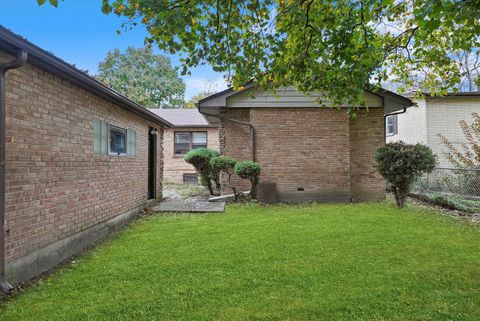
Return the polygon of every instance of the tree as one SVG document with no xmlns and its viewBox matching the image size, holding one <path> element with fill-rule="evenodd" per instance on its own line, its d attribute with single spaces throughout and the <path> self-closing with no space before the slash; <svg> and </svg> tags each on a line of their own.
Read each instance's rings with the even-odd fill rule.
<svg viewBox="0 0 480 321">
<path fill-rule="evenodd" d="M 202 99 L 207 97 L 213 94 L 213 93 L 202 92 L 193 96 L 188 100 L 185 103 L 184 108 L 191 109 L 192 109 L 196 108 L 196 104 Z"/>
<path fill-rule="evenodd" d="M 387 181 L 391 185 L 397 206 L 401 208 L 404 205 L 406 197 L 410 191 L 416 178 L 423 174 L 431 172 L 434 168 L 436 163 L 436 159 L 431 149 L 423 144 L 410 145 L 400 141 L 395 143 L 390 143 L 378 149 L 375 156 L 377 163 L 377 170 Z"/>
<path fill-rule="evenodd" d="M 393 81 L 400 84 L 399 90 L 407 90 L 417 84 L 419 92 L 428 91 L 434 94 L 442 94 L 458 85 L 461 79 L 461 71 L 452 53 L 462 50 L 469 53 L 477 51 L 479 46 L 480 24 L 480 1 L 426 0 L 203 0 L 196 1 L 162 0 L 103 0 L 103 12 L 108 13 L 112 12 L 129 20 L 122 27 L 131 27 L 138 24 L 144 25 L 148 30 L 147 42 L 157 44 L 159 48 L 173 54 L 185 54 L 181 61 L 183 74 L 188 74 L 190 68 L 205 63 L 211 65 L 215 71 L 227 73 L 234 88 L 239 90 L 247 82 L 252 81 L 268 89 L 291 85 L 304 92 L 320 91 L 338 106 L 343 103 L 364 104 L 364 87 L 375 90 L 382 81 Z"/>
<path fill-rule="evenodd" d="M 473 120 L 473 124 L 468 124 L 465 120 L 461 120 L 459 124 L 466 140 L 468 144 L 462 144 L 460 149 L 454 146 L 447 137 L 440 133 L 438 135 L 441 141 L 449 150 L 447 156 L 449 160 L 456 168 L 465 169 L 476 169 L 480 168 L 480 116 L 476 113 L 472 113 Z"/>
<path fill-rule="evenodd" d="M 140 104 L 145 107 L 152 108 L 167 108 L 178 107 L 183 104 L 183 98 L 185 90 L 185 84 L 177 74 L 176 70 L 171 66 L 169 58 L 161 55 L 155 55 L 150 47 L 140 48 L 128 47 L 124 54 L 118 49 L 108 52 L 103 62 L 99 63 L 99 71 L 96 78 L 108 86 Z"/>
<path fill-rule="evenodd" d="M 206 148 L 199 148 L 193 150 L 189 152 L 184 156 L 184 160 L 188 163 L 194 166 L 201 179 L 201 183 L 209 190 L 210 195 L 214 195 L 214 192 L 212 184 L 212 172 L 210 164 L 210 160 L 215 157 L 219 156 L 218 152 L 214 150 Z"/>
<path fill-rule="evenodd" d="M 258 184 L 261 171 L 261 167 L 257 162 L 249 161 L 236 162 L 234 169 L 236 174 L 240 177 L 244 179 L 248 179 L 250 181 L 251 187 L 249 195 L 251 197 L 256 197 L 256 188 Z"/>
<path fill-rule="evenodd" d="M 210 160 L 210 164 L 212 172 L 216 174 L 213 175 L 219 178 L 223 172 L 226 176 L 226 182 L 227 186 L 231 188 L 234 196 L 234 200 L 237 201 L 239 195 L 237 191 L 236 187 L 231 184 L 231 178 L 235 171 L 235 166 L 237 162 L 233 159 L 227 156 L 217 156 L 219 157 L 214 157 Z"/>
</svg>

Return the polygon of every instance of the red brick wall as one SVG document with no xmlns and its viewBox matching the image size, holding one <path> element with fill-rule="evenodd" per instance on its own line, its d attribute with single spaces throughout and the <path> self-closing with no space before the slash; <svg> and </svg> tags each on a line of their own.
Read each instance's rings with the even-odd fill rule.
<svg viewBox="0 0 480 321">
<path fill-rule="evenodd" d="M 6 257 L 8 262 L 105 221 L 139 207 L 147 201 L 147 166 L 148 130 L 150 126 L 158 129 L 157 182 L 157 196 L 161 198 L 163 165 L 162 156 L 162 128 L 87 91 L 31 65 L 27 64 L 19 69 L 8 72 L 6 86 L 7 129 L 6 196 Z M 136 129 L 136 156 L 119 157 L 93 154 L 93 126 L 95 117 L 124 128 Z M 0 52 L 0 60 L 7 57 Z"/>
<path fill-rule="evenodd" d="M 183 156 L 174 156 L 174 132 L 197 131 L 207 131 L 207 147 L 219 151 L 219 128 L 173 128 L 164 130 L 164 173 L 163 177 L 165 183 L 183 183 L 183 173 L 195 173 L 194 167 L 184 161 Z"/>
<path fill-rule="evenodd" d="M 382 178 L 374 172 L 374 150 L 383 144 L 383 108 L 370 109 L 370 113 L 361 113 L 357 119 L 352 121 L 344 110 L 313 108 L 253 108 L 237 110 L 231 109 L 223 112 L 226 117 L 250 122 L 255 127 L 256 159 L 263 167 L 258 199 L 270 202 L 281 201 L 312 201 L 347 202 L 353 199 L 371 200 L 384 198 L 384 183 Z M 248 142 L 248 127 L 223 120 L 220 132 L 221 149 L 225 154 L 238 160 L 251 159 L 251 153 Z M 249 186 L 242 182 L 243 189 Z"/>
</svg>

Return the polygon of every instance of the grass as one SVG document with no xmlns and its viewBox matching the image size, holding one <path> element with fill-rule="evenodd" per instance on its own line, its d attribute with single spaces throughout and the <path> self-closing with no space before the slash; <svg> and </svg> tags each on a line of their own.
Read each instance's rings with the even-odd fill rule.
<svg viewBox="0 0 480 321">
<path fill-rule="evenodd" d="M 131 226 L 114 238 L 0 305 L 0 320 L 230 320 L 480 320 L 480 230 L 465 223 L 418 208 L 397 209 L 386 203 L 379 204 L 279 206 L 264 207 L 257 205 L 230 206 L 226 214 L 162 216 L 150 217 Z"/>
</svg>

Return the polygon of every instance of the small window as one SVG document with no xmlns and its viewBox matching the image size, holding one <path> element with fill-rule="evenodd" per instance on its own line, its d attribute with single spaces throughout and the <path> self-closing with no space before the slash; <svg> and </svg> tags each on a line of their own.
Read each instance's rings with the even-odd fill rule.
<svg viewBox="0 0 480 321">
<path fill-rule="evenodd" d="M 397 115 L 391 115 L 386 117 L 386 134 L 387 136 L 391 136 L 397 134 L 398 132 L 398 124 Z"/>
<path fill-rule="evenodd" d="M 183 176 L 183 183 L 190 184 L 198 184 L 198 175 L 195 173 L 184 173 Z"/>
<path fill-rule="evenodd" d="M 175 132 L 174 143 L 174 155 L 177 156 L 185 155 L 187 153 L 191 150 L 201 148 L 207 148 L 207 132 Z"/>
<path fill-rule="evenodd" d="M 127 130 L 122 128 L 110 125 L 109 128 L 109 154 L 112 155 L 123 156 L 127 155 Z"/>
</svg>

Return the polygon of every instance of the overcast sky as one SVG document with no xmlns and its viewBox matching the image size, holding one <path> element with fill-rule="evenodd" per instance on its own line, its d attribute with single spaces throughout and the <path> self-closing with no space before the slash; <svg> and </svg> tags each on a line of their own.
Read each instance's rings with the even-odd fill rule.
<svg viewBox="0 0 480 321">
<path fill-rule="evenodd" d="M 101 11 L 101 0 L 69 0 L 59 1 L 59 7 L 55 8 L 47 4 L 41 7 L 37 5 L 37 0 L 0 0 L 0 24 L 69 63 L 74 64 L 81 69 L 87 69 L 91 75 L 97 72 L 98 64 L 105 56 L 108 51 L 117 48 L 123 51 L 129 46 L 141 47 L 146 33 L 145 29 L 140 27 L 119 35 L 115 32 L 120 28 L 122 19 L 114 15 L 104 15 Z M 208 89 L 218 91 L 225 89 L 226 85 L 221 74 L 214 72 L 208 65 L 192 69 L 192 76 L 183 77 L 186 84 L 186 99 Z M 168 55 L 172 60 L 172 65 L 179 66 L 178 56 Z"/>
</svg>

